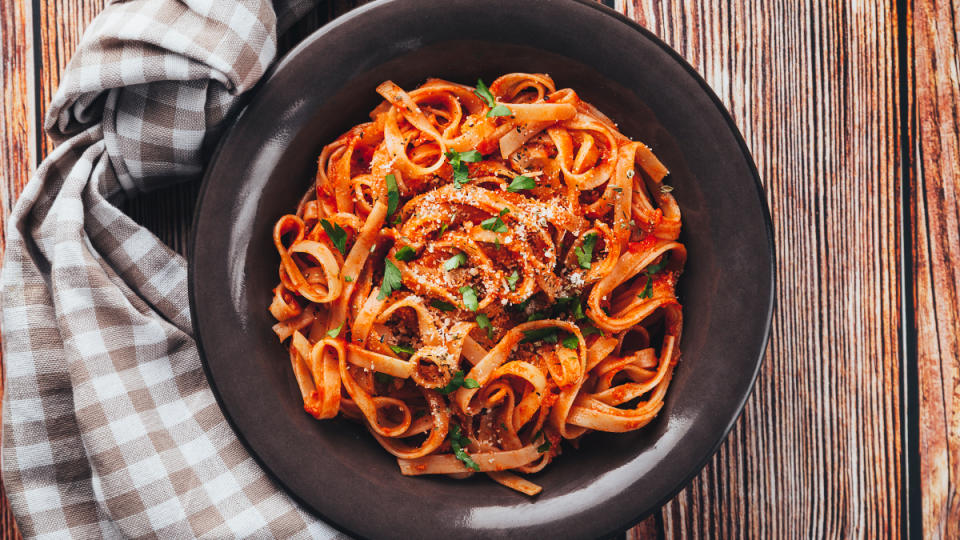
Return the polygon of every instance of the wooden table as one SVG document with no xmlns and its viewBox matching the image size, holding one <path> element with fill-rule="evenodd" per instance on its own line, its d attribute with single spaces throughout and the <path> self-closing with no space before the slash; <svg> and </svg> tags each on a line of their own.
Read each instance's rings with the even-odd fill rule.
<svg viewBox="0 0 960 540">
<path fill-rule="evenodd" d="M 889 536 L 960 537 L 960 301 L 960 134 L 960 55 L 960 0 L 841 1 L 807 0 L 698 1 L 608 0 L 608 4 L 654 31 L 699 70 L 731 112 L 754 155 L 766 188 L 776 236 L 778 305 L 765 362 L 745 412 L 716 456 L 690 485 L 652 517 L 628 533 L 628 537 L 782 537 Z M 53 147 L 39 127 L 63 69 L 87 23 L 101 10 L 103 0 L 3 0 L 0 5 L 3 56 L 2 169 L 0 219 L 6 216 L 36 165 Z M 198 186 L 186 185 L 131 201 L 124 210 L 183 254 Z M 354 7 L 358 1 L 326 0 L 282 40 L 284 50 L 325 21 Z M 0 516 L 3 539 L 18 536 L 8 508 Z"/>
</svg>

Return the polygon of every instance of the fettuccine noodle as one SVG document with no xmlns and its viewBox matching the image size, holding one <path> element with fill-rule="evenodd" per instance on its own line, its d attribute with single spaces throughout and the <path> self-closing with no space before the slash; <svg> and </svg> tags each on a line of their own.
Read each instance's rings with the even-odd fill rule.
<svg viewBox="0 0 960 540">
<path fill-rule="evenodd" d="M 561 451 L 562 439 L 576 440 L 589 431 L 625 432 L 645 426 L 660 412 L 679 352 L 683 316 L 675 289 L 687 255 L 678 239 L 681 223 L 679 208 L 664 180 L 668 172 L 648 147 L 619 133 L 616 124 L 568 88 L 558 90 L 548 75 L 511 73 L 476 88 L 434 79 L 409 92 L 387 80 L 376 89 L 385 101 L 371 112 L 372 121 L 355 126 L 322 150 L 315 183 L 295 212 L 277 220 L 272 236 L 280 256 L 279 279 L 270 308 L 278 337 L 288 344 L 291 365 L 307 412 L 320 420 L 342 415 L 363 423 L 385 450 L 396 456 L 403 475 L 443 474 L 464 477 L 481 471 L 503 485 L 533 496 L 542 488 L 519 474 L 541 472 Z"/>
</svg>

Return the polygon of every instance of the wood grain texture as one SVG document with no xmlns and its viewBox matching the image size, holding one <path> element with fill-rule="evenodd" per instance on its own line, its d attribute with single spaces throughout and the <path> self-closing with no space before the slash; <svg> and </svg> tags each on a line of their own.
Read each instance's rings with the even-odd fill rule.
<svg viewBox="0 0 960 540">
<path fill-rule="evenodd" d="M 5 233 L 2 227 L 14 204 L 34 169 L 37 152 L 34 118 L 34 80 L 32 36 L 32 6 L 23 1 L 9 2 L 0 2 L 0 79 L 3 95 L 0 105 L 0 195 L 0 257 L 5 247 Z M 20 538 L 14 518 L 0 480 L 0 540 Z M 0 369 L 0 399 L 2 399 L 3 373 Z"/>
<path fill-rule="evenodd" d="M 913 271 L 915 277 L 914 304 L 918 345 L 920 476 L 924 536 L 930 538 L 960 538 L 960 379 L 960 217 L 960 51 L 960 2 L 947 0 L 914 0 L 912 18 L 914 115 L 915 137 L 911 187 Z"/>
<path fill-rule="evenodd" d="M 774 224 L 777 253 L 777 307 L 770 344 L 757 385 L 739 422 L 705 471 L 661 511 L 666 538 L 888 537 L 900 534 L 901 458 L 898 352 L 898 139 L 896 9 L 894 2 L 758 1 L 752 2 L 621 0 L 615 6 L 669 43 L 702 74 L 731 113 L 751 149 L 764 182 Z"/>
<path fill-rule="evenodd" d="M 14 203 L 33 171 L 37 154 L 35 125 L 33 115 L 35 109 L 34 80 L 32 36 L 32 12 L 30 4 L 19 2 L 0 2 L 0 48 L 3 60 L 0 70 L 0 81 L 3 91 L 3 97 L 0 103 L 0 130 L 4 142 L 0 150 L 0 208 L 0 223 L 5 223 Z M 0 255 L 4 245 L 4 233 L 0 229 Z"/>
</svg>

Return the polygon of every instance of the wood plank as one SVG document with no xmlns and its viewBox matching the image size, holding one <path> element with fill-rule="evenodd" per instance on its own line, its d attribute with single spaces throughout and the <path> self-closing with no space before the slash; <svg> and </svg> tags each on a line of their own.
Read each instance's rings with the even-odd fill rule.
<svg viewBox="0 0 960 540">
<path fill-rule="evenodd" d="M 36 128 L 33 114 L 35 101 L 32 35 L 32 7 L 26 2 L 2 2 L 0 6 L 0 46 L 4 63 L 0 67 L 0 80 L 3 90 L 3 98 L 0 104 L 0 133 L 4 139 L 0 154 L 0 223 L 5 222 L 14 203 L 33 172 L 37 154 L 36 141 Z M 0 229 L 0 253 L 2 253 L 4 232 Z"/>
<path fill-rule="evenodd" d="M 727 106 L 753 152 L 771 205 L 777 249 L 777 308 L 770 345 L 755 391 L 734 430 L 704 472 L 661 511 L 666 538 L 891 536 L 899 534 L 901 495 L 898 342 L 898 138 L 896 16 L 895 2 L 759 1 L 755 2 L 618 0 L 616 7 L 659 35 L 696 67 Z"/>
<path fill-rule="evenodd" d="M 912 31 L 915 137 L 911 189 L 913 273 L 915 279 L 914 298 L 918 349 L 920 476 L 923 535 L 928 538 L 960 538 L 960 340 L 960 262 L 960 84 L 960 16 L 960 2 L 947 0 L 916 0 L 913 4 Z"/>
<path fill-rule="evenodd" d="M 0 193 L 0 257 L 5 247 L 5 233 L 3 227 L 15 201 L 22 191 L 33 171 L 37 153 L 34 117 L 34 75 L 32 31 L 32 6 L 25 2 L 0 2 L 0 49 L 3 62 L 0 68 L 0 84 L 3 90 L 3 97 L 0 103 Z M 0 480 L 0 540 L 17 539 L 21 537 Z M 3 373 L 0 369 L 0 399 L 2 399 Z"/>
</svg>

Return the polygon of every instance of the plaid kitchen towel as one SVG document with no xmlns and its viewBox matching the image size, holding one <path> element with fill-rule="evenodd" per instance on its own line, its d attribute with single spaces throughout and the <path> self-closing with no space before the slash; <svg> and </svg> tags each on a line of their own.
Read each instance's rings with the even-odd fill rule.
<svg viewBox="0 0 960 540">
<path fill-rule="evenodd" d="M 308 0 L 193 0 L 131 0 L 109 4 L 88 29 L 64 75 L 44 127 L 59 143 L 27 186 L 8 221 L 2 272 L 2 327 L 6 388 L 3 406 L 2 469 L 4 483 L 21 531 L 28 537 L 334 537 L 338 532 L 311 516 L 274 485 L 246 451 L 225 420 L 206 381 L 193 338 L 187 296 L 187 262 L 108 202 L 113 198 L 200 176 L 202 152 L 240 95 L 255 84 L 275 56 L 277 30 L 310 8 Z"/>
</svg>

